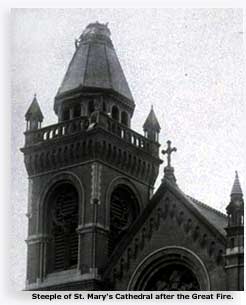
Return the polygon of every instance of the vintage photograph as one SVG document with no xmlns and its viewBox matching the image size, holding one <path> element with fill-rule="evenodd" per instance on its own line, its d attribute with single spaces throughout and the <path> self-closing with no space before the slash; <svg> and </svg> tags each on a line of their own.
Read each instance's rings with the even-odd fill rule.
<svg viewBox="0 0 246 305">
<path fill-rule="evenodd" d="M 11 18 L 12 85 L 11 152 L 12 163 L 11 250 L 11 281 L 15 291 L 244 291 L 244 198 L 246 182 L 245 152 L 246 148 L 246 110 L 243 98 L 244 79 L 243 10 L 234 8 L 204 9 L 179 8 L 111 9 L 12 9 Z"/>
</svg>

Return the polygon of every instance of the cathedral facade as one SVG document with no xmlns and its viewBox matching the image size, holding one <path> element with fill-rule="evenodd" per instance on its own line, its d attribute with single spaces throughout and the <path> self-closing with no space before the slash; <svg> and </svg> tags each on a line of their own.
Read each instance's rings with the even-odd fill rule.
<svg viewBox="0 0 246 305">
<path fill-rule="evenodd" d="M 154 187 L 161 163 L 159 138 L 160 126 L 152 107 L 143 125 L 143 136 L 131 129 L 131 120 L 136 106 L 111 40 L 108 26 L 97 22 L 88 25 L 79 38 L 75 42 L 75 52 L 55 98 L 54 110 L 59 122 L 42 128 L 43 114 L 35 96 L 26 114 L 25 144 L 22 150 L 29 179 L 28 204 L 27 272 L 26 279 L 26 290 L 113 290 L 156 291 L 243 290 L 244 274 L 244 248 L 243 244 L 244 230 L 244 204 L 242 191 L 237 172 L 225 214 L 220 212 L 185 194 L 177 185 L 171 158 L 176 149 L 169 140 L 162 153 L 168 159 L 160 187 L 153 193 Z"/>
</svg>

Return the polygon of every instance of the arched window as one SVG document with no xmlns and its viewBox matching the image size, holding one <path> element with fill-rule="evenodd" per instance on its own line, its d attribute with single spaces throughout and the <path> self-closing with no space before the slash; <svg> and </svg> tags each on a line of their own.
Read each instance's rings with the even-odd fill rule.
<svg viewBox="0 0 246 305">
<path fill-rule="evenodd" d="M 81 115 L 81 105 L 80 104 L 76 104 L 74 108 L 74 118 L 82 116 Z"/>
<path fill-rule="evenodd" d="M 124 110 L 121 114 L 121 123 L 125 125 L 126 126 L 128 126 L 128 115 Z"/>
<path fill-rule="evenodd" d="M 119 111 L 118 107 L 114 105 L 112 108 L 112 118 L 117 121 L 119 121 Z"/>
<path fill-rule="evenodd" d="M 235 239 L 233 238 L 231 238 L 229 244 L 230 249 L 233 249 L 235 246 Z"/>
<path fill-rule="evenodd" d="M 94 102 L 93 100 L 90 100 L 88 104 L 88 114 L 90 117 L 91 113 L 93 113 L 95 109 Z"/>
<path fill-rule="evenodd" d="M 78 235 L 76 231 L 78 224 L 78 194 L 74 186 L 67 181 L 56 186 L 52 191 L 48 198 L 47 205 L 47 214 L 46 214 L 48 234 L 50 238 L 47 246 L 47 273 L 74 268 L 77 266 L 78 256 Z"/>
<path fill-rule="evenodd" d="M 144 290 L 149 291 L 197 291 L 201 290 L 197 279 L 192 270 L 181 264 L 171 264 L 161 268 L 159 268 L 148 281 Z"/>
<path fill-rule="evenodd" d="M 63 109 L 62 116 L 62 121 L 70 120 L 69 119 L 69 110 L 70 109 L 67 108 Z"/>
<path fill-rule="evenodd" d="M 138 265 L 138 266 L 130 280 L 127 290 L 136 291 L 206 291 L 211 289 L 209 277 L 206 269 L 201 260 L 191 251 L 183 247 L 165 246 L 157 250 L 155 250 L 142 260 Z"/>
<path fill-rule="evenodd" d="M 109 256 L 114 249 L 116 245 L 128 231 L 129 228 L 136 218 L 139 212 L 139 206 L 136 197 L 130 188 L 124 185 L 118 185 L 114 190 L 111 195 L 110 202 L 110 226 L 109 251 Z"/>
</svg>

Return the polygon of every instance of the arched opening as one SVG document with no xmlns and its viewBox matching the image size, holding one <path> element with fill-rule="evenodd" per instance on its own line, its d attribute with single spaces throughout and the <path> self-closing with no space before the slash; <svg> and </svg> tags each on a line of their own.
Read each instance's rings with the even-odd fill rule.
<svg viewBox="0 0 246 305">
<path fill-rule="evenodd" d="M 94 101 L 92 100 L 90 100 L 88 104 L 88 116 L 90 116 L 95 110 Z"/>
<path fill-rule="evenodd" d="M 77 266 L 78 258 L 78 235 L 76 230 L 78 226 L 78 216 L 79 212 L 78 199 L 78 193 L 75 187 L 70 182 L 63 182 L 55 186 L 48 196 L 46 210 L 45 224 L 49 239 L 47 246 L 47 255 L 46 259 L 47 265 L 47 273 L 61 271 L 74 268 Z"/>
<path fill-rule="evenodd" d="M 235 246 L 235 239 L 233 238 L 232 237 L 229 241 L 229 245 L 230 249 L 233 249 Z"/>
<path fill-rule="evenodd" d="M 125 125 L 126 126 L 128 126 L 128 115 L 124 110 L 121 114 L 121 123 Z"/>
<path fill-rule="evenodd" d="M 188 249 L 181 247 L 169 247 L 161 248 L 155 251 L 142 260 L 133 273 L 127 288 L 127 290 L 140 291 L 198 291 L 202 290 L 205 291 L 210 290 L 210 282 L 208 272 L 204 264 L 196 254 Z"/>
<path fill-rule="evenodd" d="M 64 110 L 63 108 L 62 117 L 62 121 L 64 121 L 69 120 L 70 116 L 68 107 L 67 109 L 66 107 Z"/>
<path fill-rule="evenodd" d="M 199 291 L 200 287 L 197 278 L 191 270 L 185 266 L 181 264 L 171 264 L 159 269 L 151 276 L 146 285 L 144 289 L 146 291 Z"/>
<path fill-rule="evenodd" d="M 119 111 L 118 107 L 114 105 L 112 108 L 112 118 L 117 121 L 119 121 Z"/>
<path fill-rule="evenodd" d="M 109 247 L 108 249 L 109 255 L 112 253 L 115 247 L 118 243 L 128 231 L 131 225 L 134 221 L 139 213 L 139 205 L 136 197 L 132 190 L 128 187 L 124 185 L 118 185 L 113 191 L 111 195 L 110 202 L 110 228 Z"/>
<path fill-rule="evenodd" d="M 80 104 L 76 104 L 74 108 L 74 118 L 80 117 L 81 115 L 81 105 Z"/>
</svg>

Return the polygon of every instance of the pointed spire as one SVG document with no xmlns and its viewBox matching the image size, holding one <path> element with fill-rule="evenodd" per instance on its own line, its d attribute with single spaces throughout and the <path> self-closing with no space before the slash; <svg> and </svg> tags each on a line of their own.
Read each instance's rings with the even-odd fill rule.
<svg viewBox="0 0 246 305">
<path fill-rule="evenodd" d="M 231 196 L 236 195 L 243 195 L 239 179 L 238 173 L 237 170 L 235 173 L 235 177 L 231 193 Z"/>
<path fill-rule="evenodd" d="M 39 105 L 37 99 L 36 93 L 35 92 L 33 100 L 25 115 L 26 120 L 29 121 L 32 119 L 36 119 L 40 122 L 44 121 L 43 120 L 43 115 Z"/>
<path fill-rule="evenodd" d="M 229 204 L 226 209 L 228 216 L 228 227 L 233 226 L 240 226 L 244 223 L 242 222 L 244 211 L 244 204 L 243 195 L 239 180 L 238 174 L 236 171 L 235 176 L 235 178 L 232 189 L 231 194 L 231 199 Z"/>
<path fill-rule="evenodd" d="M 160 132 L 161 127 L 160 126 L 154 111 L 153 106 L 154 105 L 151 105 L 151 109 L 149 114 L 143 125 L 144 132 L 145 131 L 147 131 L 151 129 L 156 131 L 159 132 Z"/>
</svg>

